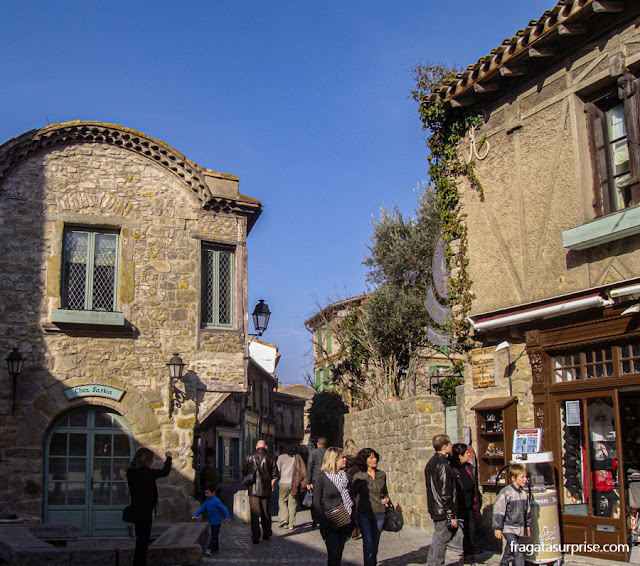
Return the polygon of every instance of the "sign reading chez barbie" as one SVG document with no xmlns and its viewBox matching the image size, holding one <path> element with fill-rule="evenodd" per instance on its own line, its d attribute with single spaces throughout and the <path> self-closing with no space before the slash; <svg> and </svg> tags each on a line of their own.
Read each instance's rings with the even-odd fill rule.
<svg viewBox="0 0 640 566">
<path fill-rule="evenodd" d="M 99 397 L 108 398 L 116 401 L 120 401 L 125 392 L 122 390 L 112 387 L 96 384 L 89 384 L 64 389 L 65 396 L 70 400 L 82 397 Z"/>
</svg>

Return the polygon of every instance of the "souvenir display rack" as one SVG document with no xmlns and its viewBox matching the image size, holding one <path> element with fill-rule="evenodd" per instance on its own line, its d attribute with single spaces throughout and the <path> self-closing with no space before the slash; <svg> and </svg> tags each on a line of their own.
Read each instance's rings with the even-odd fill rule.
<svg viewBox="0 0 640 566">
<path fill-rule="evenodd" d="M 502 487 L 506 486 L 504 473 L 498 477 L 500 470 L 510 463 L 511 458 L 513 439 L 513 432 L 517 427 L 517 396 L 485 399 L 471 408 L 476 412 L 477 440 L 476 451 L 478 459 L 478 474 L 479 484 L 486 487 L 495 487 L 498 479 L 497 487 Z"/>
</svg>

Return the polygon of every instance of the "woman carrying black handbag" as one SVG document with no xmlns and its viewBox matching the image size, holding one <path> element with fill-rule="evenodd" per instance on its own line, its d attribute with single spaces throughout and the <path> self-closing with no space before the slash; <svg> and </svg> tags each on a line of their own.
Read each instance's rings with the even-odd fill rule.
<svg viewBox="0 0 640 566">
<path fill-rule="evenodd" d="M 158 492 L 156 484 L 156 478 L 168 476 L 171 470 L 172 454 L 169 450 L 165 454 L 166 460 L 162 469 L 151 469 L 155 455 L 149 448 L 140 448 L 136 453 L 127 472 L 127 477 L 131 501 L 131 505 L 133 509 L 136 539 L 133 566 L 146 566 L 147 560 L 147 552 L 150 540 L 152 521 L 152 515 L 158 500 Z"/>
<path fill-rule="evenodd" d="M 345 543 L 351 533 L 352 525 L 352 515 L 354 511 L 354 505 L 349 492 L 350 486 L 350 481 L 344 469 L 346 465 L 346 458 L 340 448 L 332 447 L 327 449 L 322 462 L 322 473 L 314 484 L 313 505 L 319 519 L 321 534 L 327 547 L 328 561 L 328 566 L 340 566 Z"/>
<path fill-rule="evenodd" d="M 376 566 L 379 541 L 385 518 L 385 506 L 390 503 L 386 482 L 386 474 L 378 468 L 379 454 L 371 448 L 363 448 L 358 454 L 356 461 L 360 471 L 354 475 L 352 496 L 358 500 L 357 519 L 363 540 L 364 566 Z"/>
</svg>

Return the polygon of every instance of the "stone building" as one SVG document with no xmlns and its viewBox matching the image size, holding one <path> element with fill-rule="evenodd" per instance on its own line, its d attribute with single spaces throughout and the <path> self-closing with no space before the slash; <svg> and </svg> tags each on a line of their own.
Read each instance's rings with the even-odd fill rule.
<svg viewBox="0 0 640 566">
<path fill-rule="evenodd" d="M 481 348 L 473 352 L 458 399 L 459 425 L 470 427 L 479 455 L 481 478 L 488 502 L 496 489 L 496 472 L 510 458 L 514 426 L 542 428 L 542 448 L 553 452 L 564 543 L 622 543 L 639 541 L 640 498 L 635 496 L 640 458 L 637 441 L 640 428 L 640 321 L 636 299 L 640 296 L 640 142 L 638 77 L 640 73 L 640 5 L 633 1 L 564 0 L 527 25 L 446 84 L 438 95 L 454 108 L 475 106 L 485 113 L 484 125 L 468 133 L 460 148 L 465 160 L 476 159 L 475 172 L 483 188 L 484 200 L 464 179 L 459 186 L 464 221 L 468 230 L 468 269 L 474 295 L 470 319 Z M 628 561 L 630 552 L 619 549 L 598 555 Z M 489 415 L 501 424 L 488 427 Z"/>
<path fill-rule="evenodd" d="M 332 363 L 337 357 L 341 350 L 341 346 L 337 334 L 337 329 L 352 308 L 358 308 L 366 299 L 366 293 L 332 303 L 317 312 L 304 323 L 307 330 L 312 333 L 314 382 L 316 391 L 321 392 L 332 388 L 330 377 Z M 347 400 L 353 407 L 357 401 L 355 391 L 346 391 L 344 396 L 350 398 Z"/>
<path fill-rule="evenodd" d="M 0 260 L 0 353 L 16 349 L 26 359 L 14 387 L 5 367 L 0 375 L 0 500 L 9 503 L 2 510 L 30 522 L 75 523 L 85 535 L 107 535 L 122 532 L 121 509 L 129 501 L 124 473 L 137 447 L 145 446 L 157 453 L 157 466 L 167 449 L 174 453 L 174 467 L 168 480 L 160 481 L 159 521 L 187 520 L 193 505 L 194 467 L 204 449 L 200 442 L 210 416 L 228 396 L 246 392 L 248 367 L 247 236 L 261 213 L 261 202 L 238 193 L 239 178 L 200 167 L 167 144 L 119 125 L 77 121 L 32 130 L 0 146 L 0 240 L 5 243 Z M 187 366 L 181 379 L 170 380 L 167 365 L 176 351 Z"/>
<path fill-rule="evenodd" d="M 274 395 L 275 437 L 275 442 L 274 444 L 276 453 L 282 453 L 288 444 L 303 445 L 306 434 L 306 430 L 308 423 L 308 416 L 306 413 L 311 404 L 310 397 L 307 396 L 303 397 L 297 395 L 294 392 L 296 388 L 303 388 L 312 391 L 311 398 L 315 392 L 313 389 L 303 385 L 293 385 L 282 388 L 278 388 Z"/>
<path fill-rule="evenodd" d="M 293 385 L 281 386 L 278 387 L 278 393 L 287 394 L 296 398 L 305 400 L 303 406 L 303 417 L 302 426 L 303 434 L 301 444 L 308 445 L 310 438 L 310 431 L 309 412 L 312 405 L 313 398 L 316 393 L 315 388 L 302 384 L 291 384 Z"/>
</svg>

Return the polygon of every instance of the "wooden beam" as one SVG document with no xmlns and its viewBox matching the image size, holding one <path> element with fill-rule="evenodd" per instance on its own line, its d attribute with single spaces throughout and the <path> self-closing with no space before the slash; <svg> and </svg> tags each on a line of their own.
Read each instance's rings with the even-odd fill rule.
<svg viewBox="0 0 640 566">
<path fill-rule="evenodd" d="M 520 76 L 526 74 L 526 67 L 518 66 L 508 66 L 504 65 L 499 68 L 500 70 L 500 74 L 505 77 L 516 76 Z"/>
<path fill-rule="evenodd" d="M 550 48 L 539 48 L 531 47 L 528 51 L 529 57 L 549 57 L 555 55 L 556 51 Z"/>
<path fill-rule="evenodd" d="M 624 6 L 623 2 L 611 0 L 595 0 L 592 4 L 592 8 L 594 12 L 599 13 L 610 13 L 621 12 L 624 10 Z"/>
<path fill-rule="evenodd" d="M 500 87 L 499 83 L 495 82 L 491 83 L 483 83 L 485 84 L 475 83 L 473 85 L 473 90 L 477 93 L 481 93 L 492 92 L 497 91 Z"/>
<path fill-rule="evenodd" d="M 568 23 L 566 24 L 558 24 L 557 28 L 559 35 L 568 36 L 578 35 L 585 34 L 587 30 L 586 26 L 582 24 L 572 24 Z"/>
</svg>

